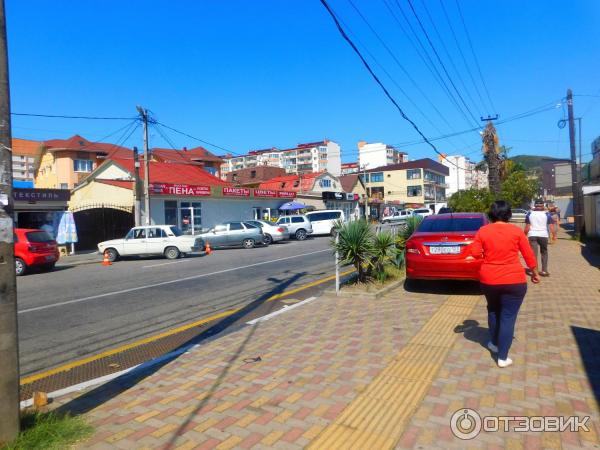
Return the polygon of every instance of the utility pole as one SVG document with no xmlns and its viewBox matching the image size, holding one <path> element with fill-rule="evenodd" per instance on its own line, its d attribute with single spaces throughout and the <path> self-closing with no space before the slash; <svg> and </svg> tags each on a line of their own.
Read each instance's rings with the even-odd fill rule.
<svg viewBox="0 0 600 450">
<path fill-rule="evenodd" d="M 577 167 L 577 157 L 575 141 L 575 130 L 573 106 L 573 97 L 572 90 L 568 88 L 567 93 L 568 119 L 569 127 L 571 166 L 572 186 L 573 206 L 575 222 L 575 232 L 577 236 L 581 234 L 583 218 L 582 211 L 582 196 L 581 187 L 580 172 Z"/>
<path fill-rule="evenodd" d="M 12 156 L 12 148 L 9 81 L 7 42 L 4 0 L 0 0 L 0 362 L 0 446 L 11 441 L 18 435 L 20 427 L 19 390 L 19 377 L 17 303 L 16 281 L 13 238 Z"/>
<path fill-rule="evenodd" d="M 365 195 L 365 219 L 368 223 L 369 215 L 368 206 L 368 202 L 369 194 L 367 186 L 367 169 L 368 163 L 364 163 L 362 167 L 363 171 L 363 181 L 366 194 Z"/>
<path fill-rule="evenodd" d="M 148 227 L 150 224 L 150 207 L 149 184 L 150 173 L 149 172 L 149 156 L 148 133 L 148 111 L 140 106 L 136 107 L 143 121 L 144 143 L 144 181 L 143 185 L 144 195 L 144 222 Z"/>
<path fill-rule="evenodd" d="M 142 226 L 141 204 L 141 200 L 143 196 L 142 192 L 143 192 L 140 176 L 140 166 L 138 148 L 134 146 L 133 150 L 134 164 L 134 177 L 135 182 L 134 186 L 135 200 L 134 206 L 135 214 L 135 226 Z"/>
</svg>

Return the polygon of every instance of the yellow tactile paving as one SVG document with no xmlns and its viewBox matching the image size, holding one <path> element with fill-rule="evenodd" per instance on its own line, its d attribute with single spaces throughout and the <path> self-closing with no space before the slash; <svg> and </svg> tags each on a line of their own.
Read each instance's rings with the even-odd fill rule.
<svg viewBox="0 0 600 450">
<path fill-rule="evenodd" d="M 467 318 L 479 300 L 479 296 L 453 296 L 448 299 L 380 374 L 355 398 L 341 414 L 312 441 L 308 448 L 317 449 L 355 448 L 359 449 L 366 448 L 392 449 L 400 438 L 406 425 L 419 406 L 430 387 L 432 380 L 437 374 L 456 338 L 453 328 Z"/>
</svg>

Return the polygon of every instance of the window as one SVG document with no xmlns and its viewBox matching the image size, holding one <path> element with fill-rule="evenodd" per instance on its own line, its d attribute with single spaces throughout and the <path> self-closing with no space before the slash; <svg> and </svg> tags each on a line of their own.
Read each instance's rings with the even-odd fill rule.
<svg viewBox="0 0 600 450">
<path fill-rule="evenodd" d="M 134 228 L 127 234 L 126 239 L 144 239 L 146 236 L 146 229 L 142 228 L 138 228 L 136 229 Z"/>
<path fill-rule="evenodd" d="M 421 179 L 421 169 L 410 169 L 408 170 L 407 171 L 407 179 L 411 180 L 412 179 Z"/>
<path fill-rule="evenodd" d="M 93 169 L 93 164 L 92 160 L 82 159 L 75 159 L 74 162 L 74 171 L 77 172 L 91 172 Z"/>
<path fill-rule="evenodd" d="M 256 170 L 252 170 L 250 176 L 252 178 L 256 178 Z"/>
<path fill-rule="evenodd" d="M 26 237 L 29 242 L 40 243 L 48 243 L 53 241 L 53 238 L 45 231 L 37 231 L 33 232 L 28 232 L 26 233 Z"/>
<path fill-rule="evenodd" d="M 167 237 L 166 234 L 163 229 L 159 228 L 152 228 L 148 229 L 148 238 L 160 238 Z"/>
<path fill-rule="evenodd" d="M 226 232 L 227 230 L 227 225 L 216 225 L 214 228 L 214 232 Z"/>
<path fill-rule="evenodd" d="M 321 187 L 326 188 L 332 187 L 331 186 L 331 180 L 327 179 L 321 179 L 319 183 Z"/>
<path fill-rule="evenodd" d="M 241 222 L 231 222 L 229 225 L 229 231 L 232 231 L 243 230 L 244 228 Z"/>
<path fill-rule="evenodd" d="M 177 201 L 164 201 L 164 219 L 165 219 L 164 223 L 168 225 L 178 225 L 177 218 Z"/>
<path fill-rule="evenodd" d="M 408 186 L 407 189 L 407 196 L 410 197 L 417 197 L 422 195 L 422 186 L 418 185 L 420 186 Z"/>
<path fill-rule="evenodd" d="M 384 180 L 383 172 L 379 172 L 377 173 L 371 173 L 370 176 L 370 182 L 383 182 Z"/>
<path fill-rule="evenodd" d="M 304 221 L 305 220 L 301 217 L 291 217 L 291 222 L 294 223 L 303 223 Z"/>
<path fill-rule="evenodd" d="M 445 176 L 443 176 L 427 170 L 425 170 L 424 173 L 424 179 L 428 181 L 431 181 L 438 184 L 444 184 L 445 182 Z"/>
<path fill-rule="evenodd" d="M 245 222 L 243 223 L 246 228 L 251 229 L 262 228 L 262 226 L 253 223 L 247 222 Z"/>
<path fill-rule="evenodd" d="M 419 228 L 419 231 L 424 232 L 449 232 L 472 231 L 477 231 L 483 224 L 483 218 L 446 218 L 442 219 L 425 219 Z"/>
<path fill-rule="evenodd" d="M 179 228 L 175 226 L 171 226 L 170 229 L 174 236 L 178 237 L 183 235 L 183 233 Z"/>
<path fill-rule="evenodd" d="M 60 183 L 60 189 L 68 189 L 68 184 L 66 183 Z"/>
</svg>

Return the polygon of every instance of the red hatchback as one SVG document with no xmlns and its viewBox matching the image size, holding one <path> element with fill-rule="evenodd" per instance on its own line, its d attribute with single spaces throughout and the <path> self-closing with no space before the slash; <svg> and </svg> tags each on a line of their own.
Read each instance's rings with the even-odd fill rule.
<svg viewBox="0 0 600 450">
<path fill-rule="evenodd" d="M 48 270 L 52 270 L 59 258 L 59 253 L 56 241 L 45 231 L 37 229 L 25 229 L 15 228 L 14 246 L 16 273 L 17 277 L 24 274 L 32 267 L 37 267 Z"/>
<path fill-rule="evenodd" d="M 424 219 L 416 231 L 406 243 L 406 273 L 407 279 L 451 279 L 478 280 L 481 260 L 469 256 L 467 251 L 480 227 L 488 223 L 487 216 L 481 213 L 450 213 L 430 216 Z"/>
</svg>

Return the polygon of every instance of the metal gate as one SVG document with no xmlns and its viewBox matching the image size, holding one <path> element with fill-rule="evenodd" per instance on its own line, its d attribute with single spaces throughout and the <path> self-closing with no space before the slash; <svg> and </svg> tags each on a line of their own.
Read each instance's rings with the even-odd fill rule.
<svg viewBox="0 0 600 450">
<path fill-rule="evenodd" d="M 124 237 L 130 228 L 134 226 L 134 221 L 133 208 L 129 207 L 111 204 L 99 203 L 97 204 L 89 204 L 83 205 L 72 210 L 73 211 L 79 240 L 77 244 L 77 250 L 88 250 L 95 249 L 98 243 L 106 240 Z"/>
</svg>

